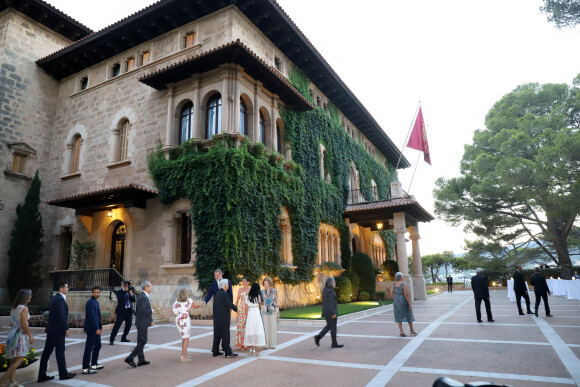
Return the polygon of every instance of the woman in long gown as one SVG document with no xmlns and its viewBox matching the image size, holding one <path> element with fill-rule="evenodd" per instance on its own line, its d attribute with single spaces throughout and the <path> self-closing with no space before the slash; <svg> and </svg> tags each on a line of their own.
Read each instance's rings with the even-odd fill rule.
<svg viewBox="0 0 580 387">
<path fill-rule="evenodd" d="M 175 322 L 182 339 L 182 352 L 179 361 L 183 363 L 192 361 L 192 359 L 187 356 L 187 351 L 191 330 L 191 324 L 189 310 L 192 308 L 198 309 L 202 306 L 195 305 L 190 297 L 190 293 L 188 289 L 184 288 L 179 291 L 178 298 L 173 305 L 173 312 L 176 317 Z"/>
<path fill-rule="evenodd" d="M 405 284 L 402 280 L 403 275 L 400 271 L 395 274 L 395 283 L 391 291 L 391 296 L 394 300 L 394 312 L 395 322 L 397 322 L 399 327 L 401 337 L 406 337 L 402 326 L 402 322 L 408 322 L 410 329 L 410 335 L 418 335 L 414 330 L 412 322 L 415 321 L 412 308 L 410 297 Z"/>
<path fill-rule="evenodd" d="M 29 289 L 21 289 L 16 295 L 11 312 L 11 317 L 12 327 L 6 339 L 5 358 L 10 360 L 10 364 L 4 375 L 0 380 L 0 385 L 22 386 L 15 381 L 14 377 L 16 370 L 27 354 L 34 339 L 31 333 L 28 325 L 29 313 L 27 306 L 31 299 L 33 292 Z"/>
<path fill-rule="evenodd" d="M 244 340 L 244 344 L 246 347 L 250 347 L 250 356 L 259 356 L 258 347 L 262 347 L 266 346 L 264 328 L 261 316 L 260 305 L 263 301 L 261 295 L 259 283 L 253 283 L 246 298 L 248 306 L 248 312 L 246 322 L 246 328 Z"/>
<path fill-rule="evenodd" d="M 250 289 L 249 284 L 249 277 L 243 277 L 242 282 L 242 287 L 238 291 L 236 306 L 238 307 L 237 326 L 236 335 L 234 345 L 240 347 L 241 350 L 245 350 L 244 339 L 246 328 L 246 322 L 248 310 L 248 306 L 246 302 L 246 297 Z"/>
</svg>

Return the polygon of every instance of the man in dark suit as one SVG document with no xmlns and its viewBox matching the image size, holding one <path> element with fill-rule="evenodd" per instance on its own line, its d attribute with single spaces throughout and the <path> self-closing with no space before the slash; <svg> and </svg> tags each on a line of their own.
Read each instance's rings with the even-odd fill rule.
<svg viewBox="0 0 580 387">
<path fill-rule="evenodd" d="M 125 323 L 124 331 L 120 342 L 129 342 L 127 336 L 131 329 L 133 314 L 133 309 L 132 305 L 135 301 L 135 296 L 132 290 L 128 289 L 131 283 L 130 281 L 124 281 L 123 288 L 115 292 L 117 299 L 117 304 L 115 312 L 116 314 L 116 320 L 109 339 L 111 345 L 113 345 L 116 336 L 122 323 Z"/>
<path fill-rule="evenodd" d="M 521 274 L 522 266 L 518 264 L 515 267 L 515 271 L 513 276 L 514 280 L 514 285 L 513 289 L 515 293 L 516 297 L 516 301 L 519 313 L 519 315 L 524 315 L 521 305 L 521 298 L 523 297 L 526 303 L 527 310 L 527 314 L 531 314 L 533 313 L 530 308 L 530 299 L 528 294 L 528 290 L 522 273 Z"/>
<path fill-rule="evenodd" d="M 219 281 L 223 278 L 223 274 L 222 270 L 218 268 L 214 272 L 214 277 L 216 281 L 212 282 L 209 289 L 208 293 L 205 298 L 204 300 L 204 304 L 207 304 L 215 294 L 219 291 L 218 282 Z M 233 303 L 233 294 L 231 282 L 228 280 L 228 285 L 227 292 L 229 295 L 230 299 Z M 214 301 L 214 308 L 215 306 L 215 299 Z"/>
<path fill-rule="evenodd" d="M 481 301 L 483 300 L 485 305 L 487 316 L 488 322 L 494 322 L 491 311 L 489 296 L 488 281 L 487 277 L 483 275 L 483 269 L 477 267 L 476 271 L 476 275 L 471 278 L 472 288 L 474 294 L 476 314 L 478 323 L 482 323 L 481 316 Z"/>
<path fill-rule="evenodd" d="M 152 290 L 152 285 L 150 281 L 143 281 L 141 286 L 143 291 L 142 291 L 137 300 L 136 307 L 136 319 L 135 326 L 136 324 L 138 334 L 137 339 L 137 345 L 131 353 L 124 361 L 132 367 L 148 365 L 151 362 L 145 360 L 144 353 L 144 347 L 148 340 L 148 328 L 154 325 L 152 317 L 152 311 L 149 297 Z M 134 359 L 137 355 L 139 363 L 135 364 Z"/>
<path fill-rule="evenodd" d="M 447 278 L 448 289 L 448 293 L 452 293 L 453 279 L 451 275 L 450 274 Z"/>
<path fill-rule="evenodd" d="M 86 332 L 87 336 L 83 358 L 83 367 L 82 374 L 95 374 L 99 370 L 105 367 L 102 365 L 98 364 L 98 358 L 101 347 L 101 336 L 102 332 L 101 315 L 100 307 L 98 301 L 97 301 L 100 295 L 101 289 L 98 285 L 92 288 L 92 296 L 87 302 L 85 306 L 85 314 L 84 331 Z"/>
<path fill-rule="evenodd" d="M 548 286 L 545 278 L 540 272 L 540 268 L 536 266 L 535 272 L 530 279 L 530 284 L 534 287 L 535 299 L 535 316 L 538 317 L 538 310 L 541 299 L 543 299 L 546 313 L 546 317 L 553 317 L 550 312 L 548 301 L 548 294 L 551 294 L 550 290 Z"/>
<path fill-rule="evenodd" d="M 219 345 L 221 340 L 222 347 L 225 353 L 226 358 L 238 356 L 238 353 L 233 353 L 230 345 L 230 327 L 231 311 L 232 309 L 237 312 L 237 307 L 233 303 L 228 292 L 229 284 L 229 280 L 225 279 L 221 279 L 217 281 L 219 289 L 215 294 L 213 322 L 214 328 L 214 337 L 212 349 L 213 356 L 215 357 L 223 354 L 224 353 L 219 351 Z"/>
<path fill-rule="evenodd" d="M 68 284 L 62 282 L 57 284 L 58 293 L 50 300 L 48 321 L 46 329 L 47 336 L 44 349 L 40 361 L 39 366 L 38 383 L 54 379 L 54 376 L 48 376 L 46 372 L 50 356 L 55 349 L 59 373 L 59 379 L 64 380 L 73 378 L 76 374 L 68 372 L 66 367 L 65 350 L 65 337 L 69 336 L 68 315 L 68 307 L 66 303 L 66 295 L 69 289 Z"/>
<path fill-rule="evenodd" d="M 322 315 L 326 320 L 326 326 L 322 329 L 318 335 L 314 336 L 315 343 L 318 347 L 320 341 L 324 336 L 330 329 L 332 342 L 331 348 L 342 348 L 344 345 L 337 343 L 337 318 L 338 316 L 337 299 L 336 293 L 334 289 L 336 285 L 334 277 L 331 276 L 327 278 L 322 294 Z"/>
</svg>

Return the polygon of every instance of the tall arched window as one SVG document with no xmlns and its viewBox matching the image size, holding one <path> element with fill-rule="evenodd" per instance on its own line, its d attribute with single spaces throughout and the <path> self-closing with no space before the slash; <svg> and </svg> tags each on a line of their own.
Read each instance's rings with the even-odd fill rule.
<svg viewBox="0 0 580 387">
<path fill-rule="evenodd" d="M 76 173 L 79 171 L 79 165 L 80 155 L 82 143 L 82 138 L 80 135 L 76 135 L 73 140 L 73 145 L 72 150 L 71 161 L 70 172 L 71 174 Z"/>
<path fill-rule="evenodd" d="M 119 136 L 119 143 L 118 147 L 119 151 L 118 161 L 120 162 L 128 159 L 128 152 L 129 136 L 131 125 L 129 121 L 125 120 L 122 124 L 120 129 Z"/>
<path fill-rule="evenodd" d="M 278 153 L 282 153 L 282 132 L 278 123 L 277 121 L 276 124 L 276 150 Z"/>
<path fill-rule="evenodd" d="M 245 103 L 241 97 L 240 99 L 240 134 L 247 136 L 247 107 Z"/>
<path fill-rule="evenodd" d="M 218 93 L 213 96 L 209 99 L 207 106 L 207 137 L 208 139 L 217 134 L 221 133 L 221 108 L 222 102 L 221 95 Z"/>
<path fill-rule="evenodd" d="M 179 139 L 178 144 L 181 144 L 190 139 L 193 138 L 193 103 L 189 102 L 181 109 L 180 118 L 180 122 Z"/>
<path fill-rule="evenodd" d="M 259 142 L 266 144 L 265 143 L 265 120 L 263 115 L 261 111 L 259 114 Z"/>
</svg>

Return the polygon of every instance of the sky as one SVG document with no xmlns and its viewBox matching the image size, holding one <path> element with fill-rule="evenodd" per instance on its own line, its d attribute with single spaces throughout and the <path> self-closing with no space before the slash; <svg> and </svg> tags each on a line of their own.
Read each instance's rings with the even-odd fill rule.
<svg viewBox="0 0 580 387">
<path fill-rule="evenodd" d="M 559 30 L 540 12 L 541 0 L 405 0 L 277 0 L 280 5 L 367 109 L 411 164 L 411 168 L 399 170 L 399 179 L 407 192 L 414 196 L 427 211 L 435 216 L 433 190 L 438 177 L 457 178 L 465 144 L 471 144 L 475 129 L 484 129 L 485 116 L 496 101 L 520 84 L 532 82 L 545 83 L 570 83 L 580 71 L 580 28 Z M 151 0 L 47 0 L 50 4 L 94 30 L 99 30 L 155 2 Z M 460 227 L 453 227 L 438 218 L 432 222 L 420 224 L 420 247 L 422 256 L 450 250 L 457 254 L 464 251 L 465 239 L 474 239 Z M 426 124 L 432 165 L 425 164 L 421 152 L 403 147 L 420 102 Z M 408 242 L 407 251 L 411 254 L 411 246 Z"/>
</svg>

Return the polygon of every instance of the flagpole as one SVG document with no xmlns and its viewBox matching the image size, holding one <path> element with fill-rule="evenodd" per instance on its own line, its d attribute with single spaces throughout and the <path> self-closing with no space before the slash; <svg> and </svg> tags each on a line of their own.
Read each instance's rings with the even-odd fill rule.
<svg viewBox="0 0 580 387">
<path fill-rule="evenodd" d="M 421 152 L 419 152 L 418 155 L 417 160 L 416 162 L 414 171 L 409 185 L 407 192 L 409 195 L 410 190 L 414 177 L 418 164 L 420 155 L 421 155 Z"/>
<path fill-rule="evenodd" d="M 406 146 L 412 127 L 413 128 L 420 105 L 421 101 L 418 101 L 418 104 L 410 126 L 404 143 L 402 149 L 401 147 L 401 152 L 397 163 L 395 168 L 395 172 L 396 171 L 398 167 L 403 154 L 403 151 Z"/>
</svg>

